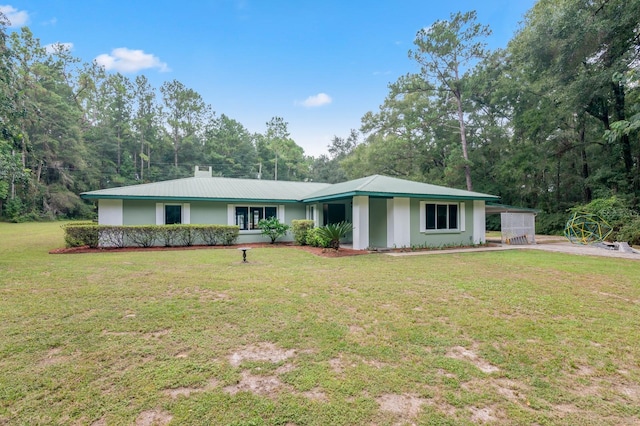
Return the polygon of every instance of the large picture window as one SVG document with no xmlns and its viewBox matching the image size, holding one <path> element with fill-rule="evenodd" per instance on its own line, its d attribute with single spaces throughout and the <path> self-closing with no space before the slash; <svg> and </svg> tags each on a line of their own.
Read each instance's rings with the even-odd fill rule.
<svg viewBox="0 0 640 426">
<path fill-rule="evenodd" d="M 421 223 L 421 231 L 460 231 L 460 209 L 458 203 L 428 203 L 424 202 L 421 211 L 423 217 Z"/>
<path fill-rule="evenodd" d="M 235 206 L 235 224 L 242 230 L 258 230 L 259 228 L 258 224 L 260 220 L 275 217 L 277 217 L 277 207 L 273 206 Z"/>
</svg>

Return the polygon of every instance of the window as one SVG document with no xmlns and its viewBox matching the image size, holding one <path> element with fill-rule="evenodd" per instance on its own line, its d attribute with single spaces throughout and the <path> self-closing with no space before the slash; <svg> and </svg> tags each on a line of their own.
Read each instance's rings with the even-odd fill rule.
<svg viewBox="0 0 640 426">
<path fill-rule="evenodd" d="M 165 219 L 164 223 L 167 225 L 174 224 L 182 224 L 182 205 L 165 205 Z"/>
<path fill-rule="evenodd" d="M 335 224 L 346 221 L 346 208 L 345 204 L 323 204 L 323 226 L 326 226 L 328 224 Z"/>
<path fill-rule="evenodd" d="M 445 231 L 459 231 L 460 213 L 459 214 L 460 209 L 458 203 L 431 203 L 421 202 L 421 213 L 423 216 L 421 222 L 421 231 L 436 231 L 440 230 Z"/>
<path fill-rule="evenodd" d="M 258 230 L 259 228 L 258 224 L 260 220 L 273 217 L 277 217 L 277 207 L 273 206 L 254 206 L 250 207 L 246 206 L 235 206 L 235 224 L 242 230 Z"/>
</svg>

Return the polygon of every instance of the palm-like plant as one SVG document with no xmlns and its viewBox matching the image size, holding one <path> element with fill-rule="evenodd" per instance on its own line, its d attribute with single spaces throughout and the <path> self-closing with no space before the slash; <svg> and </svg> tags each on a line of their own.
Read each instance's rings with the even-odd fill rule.
<svg viewBox="0 0 640 426">
<path fill-rule="evenodd" d="M 340 239 L 344 237 L 353 230 L 353 225 L 349 222 L 344 221 L 336 224 L 329 224 L 319 229 L 319 231 L 323 237 L 330 241 L 330 247 L 335 250 L 339 250 L 340 246 Z"/>
</svg>

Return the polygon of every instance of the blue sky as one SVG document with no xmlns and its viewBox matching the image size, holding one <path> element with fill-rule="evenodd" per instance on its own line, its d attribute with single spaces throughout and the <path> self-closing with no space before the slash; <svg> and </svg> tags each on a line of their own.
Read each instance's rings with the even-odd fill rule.
<svg viewBox="0 0 640 426">
<path fill-rule="evenodd" d="M 145 74 L 157 89 L 163 82 L 175 79 L 198 92 L 217 114 L 224 114 L 240 122 L 251 132 L 265 132 L 266 122 L 276 115 L 288 122 L 291 136 L 307 155 L 316 156 L 325 153 L 333 135 L 347 137 L 351 128 L 359 129 L 361 117 L 368 111 L 377 111 L 388 92 L 387 85 L 406 73 L 416 71 L 415 65 L 408 57 L 416 32 L 439 19 L 447 19 L 452 12 L 477 10 L 479 22 L 490 25 L 493 35 L 486 41 L 492 49 L 506 46 L 535 0 L 451 0 L 447 1 L 411 0 L 390 1 L 332 0 L 315 1 L 245 0 L 185 0 L 181 2 L 122 0 L 18 0 L 0 3 L 0 10 L 8 16 L 14 26 L 28 25 L 42 44 L 69 43 L 72 53 L 86 62 L 97 60 L 113 72 L 119 71 L 132 79 L 138 74 Z"/>
</svg>

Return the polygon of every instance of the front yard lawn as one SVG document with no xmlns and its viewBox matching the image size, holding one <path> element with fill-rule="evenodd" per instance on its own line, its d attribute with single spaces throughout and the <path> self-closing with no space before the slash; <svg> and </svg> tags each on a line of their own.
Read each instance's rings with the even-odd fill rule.
<svg viewBox="0 0 640 426">
<path fill-rule="evenodd" d="M 487 422 L 502 424 L 637 424 L 640 420 L 640 262 L 522 250 L 401 257 L 378 254 L 324 259 L 294 248 L 253 248 L 245 265 L 236 249 L 49 255 L 48 250 L 64 245 L 60 223 L 0 224 L 0 424 L 130 424 L 329 425 L 468 424 Z"/>
</svg>

